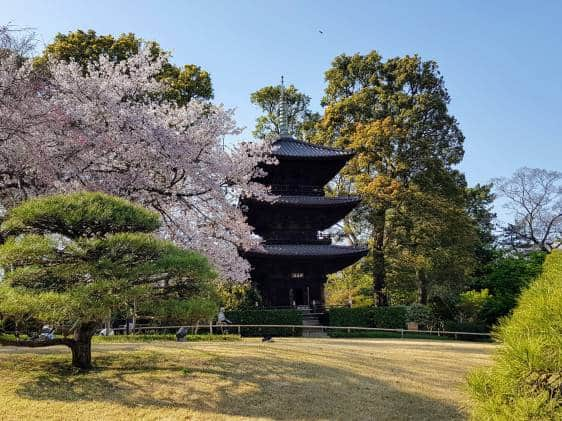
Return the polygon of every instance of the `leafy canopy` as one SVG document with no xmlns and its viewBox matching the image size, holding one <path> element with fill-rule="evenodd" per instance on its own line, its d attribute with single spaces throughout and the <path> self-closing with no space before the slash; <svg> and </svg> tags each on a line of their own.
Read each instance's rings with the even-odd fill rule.
<svg viewBox="0 0 562 421">
<path fill-rule="evenodd" d="M 287 108 L 287 120 L 289 133 L 296 137 L 309 139 L 315 129 L 315 124 L 320 120 L 320 114 L 310 111 L 310 97 L 301 92 L 294 85 L 289 85 L 284 90 L 284 96 Z M 264 139 L 271 135 L 279 135 L 281 123 L 279 118 L 280 114 L 280 109 L 281 87 L 279 86 L 266 86 L 252 93 L 250 97 L 251 103 L 259 107 L 263 114 L 256 119 L 256 127 L 252 134 L 259 139 Z"/>
<path fill-rule="evenodd" d="M 419 302 L 426 302 L 429 287 L 438 277 L 434 268 L 441 272 L 445 265 L 437 265 L 445 256 L 449 262 L 454 262 L 458 256 L 470 265 L 470 251 L 474 246 L 474 235 L 470 232 L 458 232 L 463 226 L 473 231 L 465 211 L 465 181 L 462 175 L 452 168 L 462 160 L 464 137 L 455 118 L 448 111 L 449 96 L 436 62 L 423 60 L 417 55 L 391 58 L 385 61 L 375 50 L 365 55 L 357 54 L 351 56 L 343 54 L 335 58 L 325 75 L 327 84 L 322 102 L 325 112 L 314 138 L 315 142 L 354 150 L 357 154 L 342 171 L 338 189 L 344 194 L 355 193 L 360 195 L 363 201 L 362 205 L 347 221 L 347 232 L 358 232 L 361 239 L 369 244 L 370 252 L 365 267 L 372 276 L 375 302 L 378 306 L 387 304 L 387 278 L 392 272 L 413 272 L 419 289 Z M 397 263 L 407 262 L 406 268 L 393 265 L 393 255 Z M 455 268 L 455 274 L 465 272 L 460 268 Z M 449 239 L 458 234 L 454 242 Z"/>
<path fill-rule="evenodd" d="M 158 214 L 120 198 L 101 193 L 80 192 L 72 195 L 61 194 L 30 199 L 10 211 L 8 218 L 3 222 L 0 228 L 4 234 L 15 235 L 26 233 L 57 233 L 72 238 L 102 236 L 109 233 L 128 232 L 152 232 L 160 227 L 160 219 Z"/>
<path fill-rule="evenodd" d="M 124 200 L 100 193 L 81 193 L 32 199 L 11 210 L 0 228 L 7 237 L 0 249 L 0 265 L 6 270 L 1 290 L 0 312 L 5 315 L 32 317 L 50 323 L 75 322 L 84 323 L 99 322 L 113 312 L 126 310 L 134 300 L 148 302 L 155 299 L 179 299 L 188 297 L 195 293 L 202 284 L 214 278 L 215 274 L 206 258 L 194 252 L 181 249 L 170 242 L 156 238 L 150 232 L 159 226 L 158 215 Z"/>
<path fill-rule="evenodd" d="M 143 43 L 147 43 L 154 58 L 158 57 L 163 51 L 158 43 L 153 41 L 146 42 L 132 33 L 122 34 L 117 37 L 110 35 L 99 35 L 92 29 L 87 31 L 79 30 L 66 34 L 58 33 L 53 42 L 47 45 L 42 55 L 36 58 L 36 64 L 41 67 L 45 65 L 49 58 L 66 61 L 74 61 L 80 64 L 86 72 L 87 64 L 97 61 L 100 55 L 107 55 L 111 61 L 118 62 L 123 61 L 138 53 Z M 172 64 L 166 60 L 160 73 L 157 78 L 168 87 L 163 97 L 180 105 L 184 105 L 192 99 L 208 100 L 213 98 L 213 89 L 210 74 L 199 66 L 192 64 L 187 64 L 181 67 Z"/>
</svg>

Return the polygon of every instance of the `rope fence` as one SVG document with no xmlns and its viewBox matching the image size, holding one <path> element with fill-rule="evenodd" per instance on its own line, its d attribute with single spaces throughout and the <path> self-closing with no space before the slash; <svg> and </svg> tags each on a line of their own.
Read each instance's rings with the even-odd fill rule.
<svg viewBox="0 0 562 421">
<path fill-rule="evenodd" d="M 425 335 L 454 337 L 456 340 L 461 335 L 466 336 L 487 338 L 491 339 L 491 333 L 436 330 L 414 330 L 390 328 L 377 328 L 352 326 L 292 325 L 273 324 L 269 325 L 239 324 L 207 324 L 203 325 L 188 325 L 166 326 L 137 326 L 133 328 L 129 328 L 128 333 L 142 332 L 147 333 L 172 333 L 181 328 L 188 328 L 193 331 L 208 330 L 209 334 L 222 333 L 226 330 L 241 335 L 244 328 L 263 329 L 272 329 L 276 328 L 291 329 L 294 334 L 299 330 L 320 330 L 321 332 L 334 331 L 343 331 L 347 333 L 352 333 L 352 331 L 379 332 L 386 332 L 400 334 L 401 339 L 406 334 L 418 334 Z M 116 332 L 127 332 L 126 327 L 112 329 Z"/>
</svg>

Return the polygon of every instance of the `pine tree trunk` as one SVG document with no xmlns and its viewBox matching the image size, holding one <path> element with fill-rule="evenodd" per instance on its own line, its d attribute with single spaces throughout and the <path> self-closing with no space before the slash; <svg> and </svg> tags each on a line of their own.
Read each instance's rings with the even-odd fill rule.
<svg viewBox="0 0 562 421">
<path fill-rule="evenodd" d="M 373 286 L 374 302 L 375 306 L 388 306 L 388 299 L 384 290 L 386 281 L 384 246 L 385 233 L 386 211 L 384 208 L 376 211 L 373 220 L 373 263 Z"/>
<path fill-rule="evenodd" d="M 75 330 L 74 337 L 74 341 L 70 346 L 72 353 L 72 366 L 86 370 L 92 368 L 91 355 L 91 340 L 95 332 L 96 325 L 93 323 L 83 323 Z"/>
</svg>

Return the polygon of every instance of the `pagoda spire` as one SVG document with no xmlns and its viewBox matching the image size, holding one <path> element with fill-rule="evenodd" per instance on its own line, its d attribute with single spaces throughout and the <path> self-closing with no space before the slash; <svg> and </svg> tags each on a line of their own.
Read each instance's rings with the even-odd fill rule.
<svg viewBox="0 0 562 421">
<path fill-rule="evenodd" d="M 285 96 L 284 79 L 281 75 L 280 98 L 279 108 L 280 130 L 280 138 L 286 137 L 290 137 L 288 128 L 288 124 L 287 105 Z"/>
</svg>

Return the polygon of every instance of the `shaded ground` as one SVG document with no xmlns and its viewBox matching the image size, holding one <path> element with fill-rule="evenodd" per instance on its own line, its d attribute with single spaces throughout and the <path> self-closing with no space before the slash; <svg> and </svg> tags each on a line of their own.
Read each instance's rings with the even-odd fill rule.
<svg viewBox="0 0 562 421">
<path fill-rule="evenodd" d="M 351 420 L 393 419 L 432 420 L 465 419 L 464 379 L 467 370 L 477 365 L 487 364 L 493 345 L 478 343 L 382 339 L 331 339 L 281 338 L 275 342 L 263 344 L 255 339 L 231 342 L 100 344 L 94 346 L 94 360 L 98 368 L 87 374 L 74 373 L 69 367 L 70 355 L 66 349 L 19 350 L 0 347 L 0 419 L 173 419 L 245 419 L 304 420 L 332 419 Z"/>
</svg>

